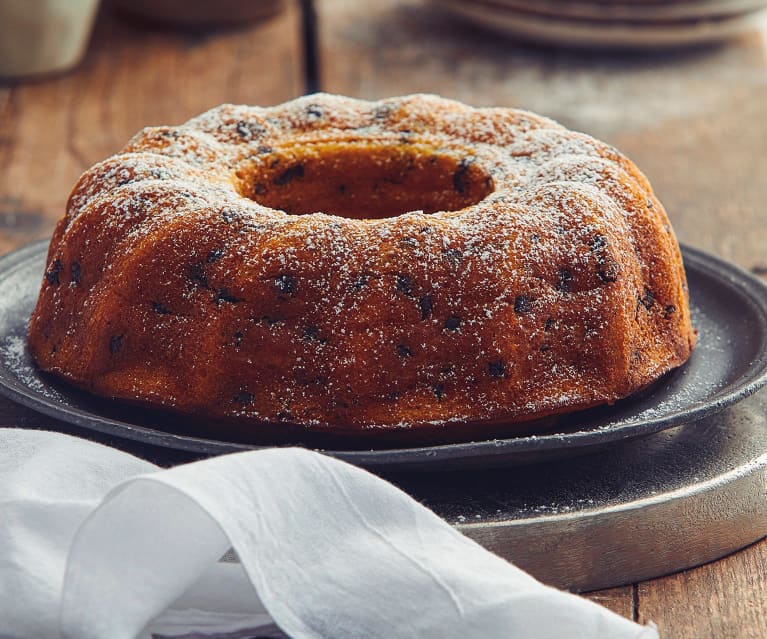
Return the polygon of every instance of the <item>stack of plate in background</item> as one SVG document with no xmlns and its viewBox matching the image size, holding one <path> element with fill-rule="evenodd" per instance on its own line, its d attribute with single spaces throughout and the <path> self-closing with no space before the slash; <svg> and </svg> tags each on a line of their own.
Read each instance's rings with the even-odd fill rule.
<svg viewBox="0 0 767 639">
<path fill-rule="evenodd" d="M 728 38 L 751 28 L 766 17 L 767 0 L 431 0 L 435 3 L 477 24 L 519 39 L 571 46 L 592 47 L 647 48 L 682 46 L 707 43 Z"/>
<path fill-rule="evenodd" d="M 122 12 L 140 19 L 181 28 L 212 28 L 231 25 L 237 25 L 270 17 L 285 8 L 285 0 L 112 0 L 112 4 Z"/>
</svg>

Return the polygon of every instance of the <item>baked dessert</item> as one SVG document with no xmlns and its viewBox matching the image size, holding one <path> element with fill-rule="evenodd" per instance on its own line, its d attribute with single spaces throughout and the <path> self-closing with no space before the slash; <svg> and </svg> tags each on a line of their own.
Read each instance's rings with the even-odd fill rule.
<svg viewBox="0 0 767 639">
<path fill-rule="evenodd" d="M 29 326 L 29 347 L 39 366 L 94 394 L 177 411 L 256 436 L 264 428 L 343 434 L 423 432 L 474 433 L 486 426 L 526 421 L 615 401 L 636 392 L 687 360 L 695 341 L 680 250 L 663 207 L 636 166 L 612 147 L 531 113 L 505 108 L 476 109 L 435 96 L 415 95 L 370 102 L 319 93 L 270 108 L 222 105 L 178 127 L 145 128 L 117 155 L 92 167 L 78 180 L 52 239 L 40 296 Z"/>
</svg>

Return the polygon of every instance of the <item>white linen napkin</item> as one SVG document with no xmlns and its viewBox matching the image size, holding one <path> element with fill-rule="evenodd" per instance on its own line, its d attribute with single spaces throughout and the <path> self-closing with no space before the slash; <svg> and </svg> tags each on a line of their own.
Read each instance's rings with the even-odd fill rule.
<svg viewBox="0 0 767 639">
<path fill-rule="evenodd" d="M 657 630 L 640 626 L 582 598 L 544 586 L 524 572 L 480 547 L 394 486 L 372 474 L 320 454 L 296 448 L 263 450 L 224 456 L 164 470 L 108 447 L 57 433 L 0 428 L 0 638 L 122 639 L 281 636 L 280 631 L 295 639 L 516 638 L 658 639 Z M 218 561 L 231 547 L 237 552 L 240 563 Z"/>
</svg>

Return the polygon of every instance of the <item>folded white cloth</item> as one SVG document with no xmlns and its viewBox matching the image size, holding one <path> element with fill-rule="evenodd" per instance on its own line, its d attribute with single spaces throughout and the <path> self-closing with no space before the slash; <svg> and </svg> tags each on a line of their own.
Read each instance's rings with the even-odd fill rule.
<svg viewBox="0 0 767 639">
<path fill-rule="evenodd" d="M 230 455 L 164 470 L 113 449 L 57 433 L 0 428 L 0 637 L 104 639 L 280 636 L 337 639 L 401 639 L 414 637 L 556 639 L 566 638 L 652 639 L 658 636 L 654 629 L 640 626 L 582 598 L 544 586 L 524 572 L 480 547 L 391 484 L 358 468 L 303 449 L 275 449 Z M 232 547 L 241 562 L 218 561 Z"/>
</svg>

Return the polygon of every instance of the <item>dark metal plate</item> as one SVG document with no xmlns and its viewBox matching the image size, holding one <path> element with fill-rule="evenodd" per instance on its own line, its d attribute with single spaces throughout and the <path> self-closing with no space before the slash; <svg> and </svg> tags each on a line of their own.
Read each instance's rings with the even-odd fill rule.
<svg viewBox="0 0 767 639">
<path fill-rule="evenodd" d="M 700 341 L 689 361 L 647 392 L 611 406 L 570 414 L 557 422 L 557 433 L 552 433 L 445 445 L 365 450 L 323 450 L 328 454 L 352 463 L 380 471 L 439 470 L 525 464 L 597 451 L 613 443 L 650 434 L 709 416 L 748 396 L 767 382 L 767 285 L 738 268 L 695 249 L 683 249 L 688 277 L 693 321 L 700 332 Z M 89 430 L 154 446 L 207 455 L 254 449 L 262 446 L 192 436 L 183 432 L 183 419 L 100 399 L 54 380 L 36 369 L 26 348 L 26 324 L 36 300 L 44 267 L 46 243 L 37 243 L 0 258 L 0 393 L 36 411 Z"/>
</svg>

